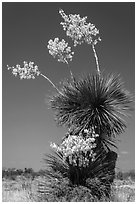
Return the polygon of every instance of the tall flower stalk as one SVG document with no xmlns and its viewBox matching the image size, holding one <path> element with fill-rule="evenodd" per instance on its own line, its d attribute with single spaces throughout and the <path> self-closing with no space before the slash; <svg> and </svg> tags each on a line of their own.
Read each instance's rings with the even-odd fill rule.
<svg viewBox="0 0 137 204">
<path fill-rule="evenodd" d="M 69 71 L 70 71 L 70 75 L 73 82 L 74 80 L 74 76 L 71 70 L 68 62 L 66 61 L 67 66 Z"/>
<path fill-rule="evenodd" d="M 41 73 L 40 74 L 40 75 L 50 82 L 51 85 L 56 89 L 58 93 L 62 94 L 58 88 L 56 86 L 48 77 Z"/>
<path fill-rule="evenodd" d="M 96 52 L 94 44 L 92 44 L 92 47 L 94 55 L 96 62 L 97 72 L 100 76 L 100 70 L 98 57 Z"/>
</svg>

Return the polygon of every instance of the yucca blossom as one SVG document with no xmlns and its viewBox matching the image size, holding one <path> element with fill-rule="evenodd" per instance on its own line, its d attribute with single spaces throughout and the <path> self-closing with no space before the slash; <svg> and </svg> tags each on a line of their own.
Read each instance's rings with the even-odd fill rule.
<svg viewBox="0 0 137 204">
<path fill-rule="evenodd" d="M 47 48 L 49 49 L 49 55 L 50 53 L 53 57 L 58 59 L 58 62 L 62 62 L 67 64 L 70 71 L 71 78 L 74 79 L 73 76 L 72 72 L 69 67 L 69 61 L 73 61 L 72 60 L 74 54 L 75 53 L 71 51 L 71 47 L 67 45 L 69 44 L 63 39 L 60 41 L 59 42 L 59 38 L 55 38 L 54 40 L 50 39 L 48 42 Z"/>
<path fill-rule="evenodd" d="M 67 63 L 68 65 L 68 60 L 72 61 L 72 58 L 74 54 L 74 52 L 71 52 L 71 47 L 68 46 L 68 42 L 67 44 L 63 38 L 60 42 L 59 39 L 60 38 L 55 38 L 53 41 L 51 38 L 48 42 L 47 48 L 49 49 L 49 54 L 51 54 L 55 59 L 55 57 L 58 58 L 59 63 L 60 62 Z"/>
<path fill-rule="evenodd" d="M 63 27 L 64 31 L 66 31 L 66 35 L 71 38 L 74 42 L 74 46 L 80 45 L 85 42 L 86 43 L 92 46 L 93 52 L 95 57 L 98 74 L 100 74 L 99 64 L 97 54 L 95 49 L 95 45 L 100 41 L 102 40 L 100 39 L 102 38 L 98 37 L 99 31 L 95 26 L 94 24 L 88 23 L 86 22 L 87 16 L 82 18 L 81 18 L 79 14 L 72 14 L 66 15 L 64 11 L 61 9 L 60 8 L 59 12 L 62 17 L 64 20 L 65 21 L 60 23 Z"/>
<path fill-rule="evenodd" d="M 37 77 L 35 76 L 40 76 L 40 75 L 49 81 L 52 86 L 58 91 L 58 93 L 62 94 L 52 81 L 46 76 L 39 71 L 41 70 L 39 70 L 37 65 L 34 64 L 36 63 L 29 61 L 31 62 L 24 61 L 23 63 L 23 67 L 20 67 L 22 66 L 18 64 L 15 66 L 9 67 L 11 66 L 7 65 L 7 69 L 10 70 L 12 70 L 12 74 L 16 77 L 17 76 L 19 76 L 20 79 L 34 79 Z"/>
<path fill-rule="evenodd" d="M 30 61 L 29 63 L 25 61 L 22 63 L 24 64 L 22 68 L 18 63 L 15 67 L 13 66 L 11 67 L 7 65 L 8 70 L 12 70 L 12 74 L 15 76 L 19 76 L 20 79 L 35 79 L 35 77 L 40 75 L 40 72 L 37 65 L 35 65 L 33 64 L 35 63 Z"/>
<path fill-rule="evenodd" d="M 86 22 L 87 16 L 82 18 L 81 18 L 79 14 L 78 15 L 74 14 L 75 15 L 71 14 L 67 16 L 63 10 L 61 9 L 60 8 L 59 12 L 62 17 L 64 20 L 64 22 L 59 23 L 64 27 L 62 28 L 66 31 L 66 35 L 70 37 L 71 37 L 74 42 L 74 46 L 78 46 L 76 45 L 81 44 L 84 42 L 88 43 L 86 44 L 90 44 L 94 43 L 95 40 L 99 38 L 95 38 L 95 36 L 99 34 L 99 30 L 96 28 L 94 24 L 88 23 Z"/>
<path fill-rule="evenodd" d="M 70 135 L 66 138 L 65 138 L 61 144 L 62 145 L 56 145 L 55 143 L 51 143 L 51 145 L 50 145 L 55 151 L 60 152 L 63 156 L 64 161 L 69 161 L 67 162 L 71 165 L 77 166 L 78 165 L 79 167 L 84 166 L 82 167 L 88 166 L 89 162 L 92 161 L 92 163 L 95 159 L 96 154 L 94 151 L 94 150 L 96 147 L 96 137 L 100 136 L 99 135 L 94 133 L 94 131 L 92 135 L 91 131 L 86 132 L 86 136 L 85 136 L 81 134 L 79 136 L 75 135 Z M 90 132 L 90 136 L 89 138 L 89 134 Z"/>
</svg>

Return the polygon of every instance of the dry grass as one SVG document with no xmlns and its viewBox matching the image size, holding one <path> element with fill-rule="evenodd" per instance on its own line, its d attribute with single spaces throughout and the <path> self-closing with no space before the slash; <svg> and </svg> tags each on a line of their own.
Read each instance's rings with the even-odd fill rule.
<svg viewBox="0 0 137 204">
<path fill-rule="evenodd" d="M 2 201 L 5 202 L 33 202 L 37 201 L 37 181 L 36 179 L 32 181 L 32 179 L 27 179 L 24 177 L 17 177 L 17 179 L 15 181 L 6 179 L 3 180 L 2 185 Z"/>
<path fill-rule="evenodd" d="M 121 202 L 135 202 L 135 182 L 133 181 L 129 178 L 128 180 L 122 180 L 124 181 L 119 180 L 115 180 L 114 182 L 113 191 L 115 193 L 113 193 L 115 197 L 114 200 L 114 201 L 118 202 L 116 201 Z"/>
<path fill-rule="evenodd" d="M 17 177 L 17 179 L 15 181 L 6 179 L 3 179 L 2 188 L 2 201 L 5 202 L 37 202 L 38 200 L 37 186 L 38 182 L 41 178 L 40 177 L 33 179 L 35 180 L 29 179 L 24 178 L 26 177 Z M 114 183 L 112 190 L 112 200 L 110 201 L 119 202 L 135 202 L 135 182 L 130 179 L 122 181 L 120 180 L 115 180 Z"/>
</svg>

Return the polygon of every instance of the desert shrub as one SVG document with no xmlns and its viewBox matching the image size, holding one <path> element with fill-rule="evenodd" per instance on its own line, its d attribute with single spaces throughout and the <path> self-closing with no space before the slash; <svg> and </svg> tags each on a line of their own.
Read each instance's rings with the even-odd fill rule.
<svg viewBox="0 0 137 204">
<path fill-rule="evenodd" d="M 129 178 L 133 180 L 134 182 L 135 180 L 135 170 L 131 170 L 127 172 L 124 172 L 123 175 L 124 179 L 128 179 Z"/>
<path fill-rule="evenodd" d="M 116 178 L 120 180 L 123 180 L 124 179 L 123 174 L 120 170 L 116 175 Z"/>
<path fill-rule="evenodd" d="M 130 178 L 131 179 L 134 181 L 135 181 L 135 170 L 131 170 L 127 172 L 124 172 L 120 171 L 116 173 L 116 178 L 122 180 L 126 180 Z"/>
</svg>

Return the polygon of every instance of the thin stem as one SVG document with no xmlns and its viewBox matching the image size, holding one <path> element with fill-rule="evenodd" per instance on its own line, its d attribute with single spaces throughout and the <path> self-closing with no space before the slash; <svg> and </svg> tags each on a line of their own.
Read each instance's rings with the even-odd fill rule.
<svg viewBox="0 0 137 204">
<path fill-rule="evenodd" d="M 52 86 L 61 94 L 62 94 L 52 81 L 46 76 L 41 73 L 39 74 L 49 81 Z"/>
<path fill-rule="evenodd" d="M 96 61 L 97 71 L 100 76 L 100 71 L 98 58 L 95 48 L 94 44 L 92 44 L 92 47 L 94 55 Z"/>
<path fill-rule="evenodd" d="M 74 81 L 74 77 L 72 72 L 69 66 L 69 64 L 67 64 L 67 65 L 69 69 L 72 80 Z"/>
<path fill-rule="evenodd" d="M 69 65 L 70 64 L 66 61 L 68 60 L 65 60 L 66 63 L 70 72 L 71 77 L 74 82 L 74 77 Z"/>
</svg>

